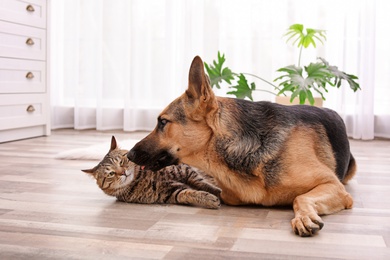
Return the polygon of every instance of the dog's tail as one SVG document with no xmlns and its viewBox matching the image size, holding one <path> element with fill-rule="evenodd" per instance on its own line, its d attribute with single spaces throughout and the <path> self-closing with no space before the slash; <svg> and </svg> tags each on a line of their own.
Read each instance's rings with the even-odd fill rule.
<svg viewBox="0 0 390 260">
<path fill-rule="evenodd" d="M 351 153 L 347 172 L 343 180 L 342 181 L 343 184 L 346 184 L 349 180 L 353 178 L 356 172 L 357 168 L 357 167 L 355 159 Z"/>
</svg>

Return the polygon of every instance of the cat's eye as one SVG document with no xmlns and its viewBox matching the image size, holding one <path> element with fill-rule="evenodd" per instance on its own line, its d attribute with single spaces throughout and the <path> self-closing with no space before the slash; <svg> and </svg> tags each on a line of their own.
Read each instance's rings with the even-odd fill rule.
<svg viewBox="0 0 390 260">
<path fill-rule="evenodd" d="M 110 177 L 113 177 L 116 173 L 113 171 L 112 170 L 109 174 Z"/>
<path fill-rule="evenodd" d="M 120 161 L 120 166 L 124 166 L 126 164 L 127 160 L 128 159 L 124 158 Z"/>
</svg>

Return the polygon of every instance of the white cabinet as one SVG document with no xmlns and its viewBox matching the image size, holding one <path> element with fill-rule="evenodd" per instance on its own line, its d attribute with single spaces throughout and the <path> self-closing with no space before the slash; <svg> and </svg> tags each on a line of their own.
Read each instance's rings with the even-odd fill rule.
<svg viewBox="0 0 390 260">
<path fill-rule="evenodd" d="M 50 134 L 49 98 L 48 47 L 48 24 L 47 20 L 48 14 L 48 0 L 0 0 L 0 142 L 4 142 L 14 140 Z"/>
</svg>

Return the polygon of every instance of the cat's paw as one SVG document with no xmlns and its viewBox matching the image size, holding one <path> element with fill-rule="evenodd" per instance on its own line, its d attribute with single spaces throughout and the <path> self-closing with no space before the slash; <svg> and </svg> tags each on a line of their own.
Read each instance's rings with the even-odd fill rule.
<svg viewBox="0 0 390 260">
<path fill-rule="evenodd" d="M 205 208 L 214 209 L 218 209 L 221 205 L 221 203 L 220 199 L 216 196 L 210 193 L 206 193 L 205 198 L 205 202 L 204 206 Z"/>
<path fill-rule="evenodd" d="M 220 188 L 216 187 L 211 191 L 209 192 L 211 193 L 219 198 L 221 198 L 221 196 L 222 190 Z"/>
</svg>

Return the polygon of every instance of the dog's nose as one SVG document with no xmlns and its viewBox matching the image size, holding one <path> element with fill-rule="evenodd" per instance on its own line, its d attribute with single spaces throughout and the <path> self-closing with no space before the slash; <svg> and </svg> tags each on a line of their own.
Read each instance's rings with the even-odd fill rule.
<svg viewBox="0 0 390 260">
<path fill-rule="evenodd" d="M 127 155 L 127 158 L 131 161 L 133 161 L 134 160 L 136 156 L 136 153 L 133 149 L 129 151 Z"/>
</svg>

